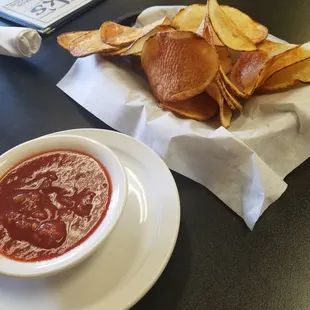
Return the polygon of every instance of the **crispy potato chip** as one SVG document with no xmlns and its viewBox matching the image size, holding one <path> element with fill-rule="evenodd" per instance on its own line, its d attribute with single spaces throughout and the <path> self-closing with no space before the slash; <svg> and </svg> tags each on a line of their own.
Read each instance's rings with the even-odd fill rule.
<svg viewBox="0 0 310 310">
<path fill-rule="evenodd" d="M 268 29 L 264 26 L 255 21 L 250 17 L 241 11 L 235 8 L 229 6 L 223 5 L 222 4 L 221 8 L 224 12 L 232 21 L 246 37 L 248 37 L 252 42 L 256 44 L 261 42 L 265 40 L 267 37 L 268 33 Z"/>
<path fill-rule="evenodd" d="M 293 44 L 276 42 L 268 40 L 265 40 L 265 41 L 257 45 L 258 50 L 266 52 L 269 56 L 270 58 L 277 55 L 282 53 L 290 49 L 297 47 L 298 45 Z"/>
<path fill-rule="evenodd" d="M 223 43 L 228 47 L 234 50 L 243 51 L 254 51 L 257 49 L 255 44 L 247 37 L 241 31 L 235 24 L 225 13 L 218 4 L 216 0 L 208 0 L 208 10 L 209 16 L 212 26 L 212 27 L 222 43 Z"/>
<path fill-rule="evenodd" d="M 305 83 L 310 83 L 310 59 L 307 59 L 277 72 L 267 79 L 264 83 L 259 89 L 259 90 L 268 92 L 273 91 L 283 90 L 295 85 L 300 82 Z"/>
<path fill-rule="evenodd" d="M 178 30 L 182 30 L 196 32 L 203 20 L 207 9 L 205 4 L 194 4 L 186 7 L 180 10 L 176 15 L 172 21 L 172 25 L 176 27 Z"/>
<path fill-rule="evenodd" d="M 209 95 L 218 103 L 219 108 L 219 112 L 220 122 L 223 127 L 227 128 L 230 126 L 231 122 L 232 115 L 232 111 L 226 103 L 223 97 L 219 87 L 217 83 L 213 82 L 207 86 L 206 90 Z"/>
<path fill-rule="evenodd" d="M 240 111 L 244 110 L 243 109 L 243 107 L 241 104 L 229 91 L 225 84 L 221 78 L 220 74 L 218 77 L 218 81 L 217 83 L 224 98 L 230 109 L 234 111 L 236 109 Z"/>
<path fill-rule="evenodd" d="M 127 47 L 124 47 L 117 50 L 114 50 L 109 52 L 105 52 L 101 53 L 103 57 L 104 56 L 110 56 L 123 55 L 123 54 L 127 49 Z"/>
<path fill-rule="evenodd" d="M 220 65 L 224 73 L 227 74 L 231 71 L 232 67 L 232 60 L 228 52 L 228 51 L 227 47 L 218 47 L 220 46 L 216 47 L 216 51 L 217 51 L 220 63 Z"/>
<path fill-rule="evenodd" d="M 198 95 L 188 99 L 176 102 L 162 102 L 158 103 L 159 107 L 177 114 L 187 118 L 193 119 L 199 121 L 206 121 L 210 119 L 218 114 L 219 107 L 216 101 L 215 101 L 206 93 L 202 93 Z"/>
<path fill-rule="evenodd" d="M 87 33 L 86 34 L 79 37 L 70 43 L 69 48 L 70 53 L 75 57 L 84 57 L 92 54 L 105 53 L 115 51 L 119 49 L 118 47 L 115 47 L 107 44 L 101 41 L 99 32 L 98 30 L 94 30 Z"/>
<path fill-rule="evenodd" d="M 266 52 L 260 51 L 255 52 L 243 53 L 238 60 L 234 65 L 231 72 L 230 77 L 231 82 L 242 92 L 249 96 L 253 93 L 256 87 L 258 81 L 259 75 L 270 58 Z"/>
<path fill-rule="evenodd" d="M 269 76 L 273 73 L 268 73 L 266 68 L 270 66 L 277 55 L 282 55 L 297 47 L 295 45 L 278 43 L 270 41 L 266 41 L 260 45 L 258 51 L 242 53 L 238 60 L 234 65 L 231 72 L 230 77 L 231 82 L 242 92 L 246 95 L 250 96 L 261 82 L 265 79 L 263 78 Z"/>
<path fill-rule="evenodd" d="M 121 25 L 111 21 L 107 21 L 102 24 L 100 28 L 100 36 L 101 38 L 105 43 L 117 46 L 124 47 L 122 46 L 127 46 L 137 39 L 139 37 L 143 35 L 143 28 L 135 28 Z"/>
<path fill-rule="evenodd" d="M 227 91 L 229 91 L 234 95 L 242 98 L 246 98 L 247 96 L 240 91 L 229 79 L 226 75 L 226 74 L 230 72 L 232 67 L 232 59 L 230 55 L 227 47 L 216 46 L 216 48 L 219 58 L 220 62 L 219 71 L 220 77 L 223 81 L 224 85 L 228 87 Z M 209 31 L 207 37 L 204 34 L 204 37 L 212 46 L 214 41 L 213 42 L 214 37 L 212 33 L 212 31 Z M 208 27 L 212 30 L 212 27 L 210 23 L 208 23 L 208 17 L 207 14 L 205 19 L 205 23 L 209 25 Z"/>
<path fill-rule="evenodd" d="M 149 38 L 159 32 L 173 31 L 176 29 L 169 25 L 160 25 L 158 26 L 157 26 L 149 32 L 139 38 L 131 44 L 123 54 L 125 56 L 135 54 L 141 54 L 144 44 L 147 40 Z"/>
<path fill-rule="evenodd" d="M 225 101 L 224 100 L 223 105 L 220 106 L 220 113 L 219 111 L 221 125 L 226 128 L 228 128 L 229 127 L 231 123 L 231 119 L 233 114 L 231 109 L 229 107 Z"/>
<path fill-rule="evenodd" d="M 228 101 L 225 99 L 228 97 L 225 91 L 225 89 L 222 84 L 220 80 L 219 76 L 216 76 L 213 81 L 214 84 L 216 85 L 222 96 L 228 105 L 231 110 L 234 111 L 236 108 L 232 102 L 230 100 Z"/>
<path fill-rule="evenodd" d="M 147 33 L 159 25 L 170 25 L 171 21 L 166 17 L 144 27 L 138 28 L 130 27 L 121 25 L 110 21 L 103 23 L 100 29 L 100 34 L 102 41 L 108 44 L 121 47 L 128 46 L 140 37 Z"/>
<path fill-rule="evenodd" d="M 256 86 L 260 86 L 271 76 L 277 72 L 283 69 L 292 65 L 308 59 L 310 58 L 310 42 L 306 43 L 296 47 L 291 48 L 284 52 L 275 56 L 271 59 L 268 62 L 264 67 L 260 75 L 259 76 L 258 81 Z"/>
<path fill-rule="evenodd" d="M 64 33 L 58 36 L 57 39 L 58 44 L 62 47 L 67 50 L 69 49 L 69 44 L 70 46 L 71 42 L 80 37 L 88 33 L 90 31 L 79 31 L 77 32 L 70 32 Z"/>
<path fill-rule="evenodd" d="M 258 23 L 244 13 L 237 9 L 226 5 L 221 5 L 220 7 L 231 21 L 232 21 L 243 34 L 254 43 L 259 43 L 265 40 L 268 34 L 268 29 L 264 26 Z M 225 46 L 220 40 L 210 25 L 208 9 L 204 18 L 203 23 L 200 24 L 199 32 L 200 36 L 202 32 L 202 25 L 205 27 L 203 27 L 205 39 L 209 42 L 209 38 L 213 36 L 214 45 L 219 46 Z"/>
<path fill-rule="evenodd" d="M 238 89 L 231 81 L 227 76 L 221 67 L 221 65 L 219 69 L 219 74 L 222 81 L 228 90 L 231 94 L 237 97 L 244 98 L 248 98 L 248 96 Z"/>
<path fill-rule="evenodd" d="M 208 9 L 203 20 L 203 25 L 201 25 L 199 31 L 200 31 L 200 33 L 203 26 L 203 30 L 202 35 L 206 40 L 208 43 L 216 46 L 225 46 L 220 40 L 214 31 L 211 24 L 208 12 Z"/>
<path fill-rule="evenodd" d="M 156 98 L 161 102 L 167 101 L 173 102 L 187 99 L 203 92 L 212 81 L 218 71 L 219 65 L 218 57 L 215 49 L 202 38 L 193 32 L 183 31 L 173 31 L 169 32 L 160 32 L 146 41 L 143 48 L 141 58 L 143 68 L 148 78 L 152 90 Z"/>
</svg>

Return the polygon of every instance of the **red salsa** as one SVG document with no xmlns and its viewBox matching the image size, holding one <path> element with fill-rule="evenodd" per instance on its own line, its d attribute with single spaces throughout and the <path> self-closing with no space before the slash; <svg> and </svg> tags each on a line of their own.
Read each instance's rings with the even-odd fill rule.
<svg viewBox="0 0 310 310">
<path fill-rule="evenodd" d="M 109 176 L 105 168 L 93 158 L 87 155 L 73 151 L 61 150 L 40 154 L 24 161 L 13 168 L 0 180 L 0 254 L 19 261 L 38 261 L 50 259 L 64 254 L 84 241 L 90 236 L 103 220 L 107 212 L 111 195 L 111 184 Z"/>
</svg>

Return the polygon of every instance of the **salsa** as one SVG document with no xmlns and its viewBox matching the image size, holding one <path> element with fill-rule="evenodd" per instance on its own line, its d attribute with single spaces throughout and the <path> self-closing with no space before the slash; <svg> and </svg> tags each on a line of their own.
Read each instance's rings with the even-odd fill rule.
<svg viewBox="0 0 310 310">
<path fill-rule="evenodd" d="M 88 155 L 74 151 L 64 150 L 58 150 L 37 155 L 22 162 L 13 168 L 0 179 L 0 254 L 14 260 L 31 262 L 50 259 L 62 255 L 87 239 L 105 218 L 110 202 L 112 188 L 108 171 L 97 161 Z"/>
</svg>

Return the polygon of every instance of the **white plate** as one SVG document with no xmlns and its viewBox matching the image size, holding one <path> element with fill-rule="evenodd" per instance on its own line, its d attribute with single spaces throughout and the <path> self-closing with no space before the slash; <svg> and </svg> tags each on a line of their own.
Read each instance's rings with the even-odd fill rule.
<svg viewBox="0 0 310 310">
<path fill-rule="evenodd" d="M 78 129 L 61 132 L 56 134 L 74 134 L 89 137 L 107 145 L 116 153 L 124 166 L 128 177 L 129 193 L 128 201 L 121 217 L 115 229 L 102 246 L 93 255 L 80 265 L 58 275 L 41 279 L 17 279 L 0 276 L 0 310 L 103 310 L 126 309 L 134 305 L 151 287 L 156 281 L 165 267 L 172 253 L 178 234 L 180 219 L 180 206 L 178 192 L 173 177 L 165 164 L 153 151 L 143 144 L 125 135 L 110 131 L 95 129 Z"/>
</svg>

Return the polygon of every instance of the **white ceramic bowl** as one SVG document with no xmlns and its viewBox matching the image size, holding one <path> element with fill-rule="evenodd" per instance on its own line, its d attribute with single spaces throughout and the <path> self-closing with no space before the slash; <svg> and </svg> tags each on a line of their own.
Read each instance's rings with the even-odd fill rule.
<svg viewBox="0 0 310 310">
<path fill-rule="evenodd" d="M 10 150 L 0 156 L 0 179 L 9 170 L 17 164 L 26 159 L 39 153 L 55 150 L 76 150 L 88 154 L 96 159 L 106 167 L 110 175 L 112 186 L 112 192 L 110 204 L 105 218 L 97 228 L 86 240 L 76 247 L 60 256 L 49 260 L 34 262 L 21 262 L 10 259 L 0 254 L 0 274 L 17 277 L 38 277 L 52 275 L 72 267 L 82 261 L 92 253 L 111 232 L 119 219 L 127 198 L 127 179 L 122 165 L 114 153 L 107 147 L 89 138 L 71 135 L 64 135 L 62 136 L 48 136 L 29 141 Z"/>
</svg>

